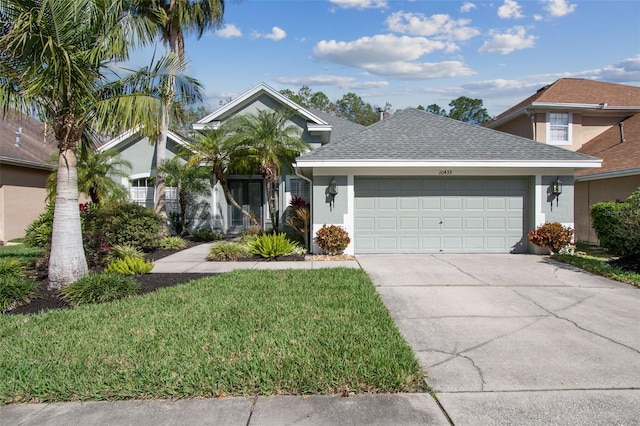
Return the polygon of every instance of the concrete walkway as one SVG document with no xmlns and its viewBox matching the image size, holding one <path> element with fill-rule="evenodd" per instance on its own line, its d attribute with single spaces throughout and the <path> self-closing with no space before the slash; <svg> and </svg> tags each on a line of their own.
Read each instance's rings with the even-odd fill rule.
<svg viewBox="0 0 640 426">
<path fill-rule="evenodd" d="M 225 261 L 219 262 L 207 261 L 206 258 L 213 243 L 205 243 L 176 253 L 156 261 L 153 269 L 150 273 L 219 273 L 228 272 L 238 269 L 315 269 L 333 267 L 360 268 L 358 262 L 354 260 L 348 261 L 249 261 L 229 262 Z"/>
<path fill-rule="evenodd" d="M 545 257 L 528 255 L 360 255 L 357 260 L 369 274 L 405 338 L 414 350 L 423 368 L 428 372 L 427 382 L 436 392 L 437 398 L 455 425 L 609 424 L 640 425 L 640 289 L 589 274 L 567 265 L 549 260 Z"/>
<path fill-rule="evenodd" d="M 368 273 L 402 333 L 415 352 L 422 366 L 428 373 L 427 383 L 436 391 L 436 400 L 429 394 L 314 396 L 237 397 L 172 401 L 129 401 L 12 405 L 0 408 L 0 425 L 84 425 L 88 424 L 147 425 L 329 425 L 342 424 L 365 425 L 566 425 L 603 424 L 640 425 L 640 290 L 577 270 L 539 256 L 515 255 L 359 255 L 358 261 L 338 262 L 205 262 L 209 244 L 198 246 L 157 261 L 152 273 L 173 272 L 224 272 L 235 269 L 346 267 L 361 267 Z"/>
</svg>

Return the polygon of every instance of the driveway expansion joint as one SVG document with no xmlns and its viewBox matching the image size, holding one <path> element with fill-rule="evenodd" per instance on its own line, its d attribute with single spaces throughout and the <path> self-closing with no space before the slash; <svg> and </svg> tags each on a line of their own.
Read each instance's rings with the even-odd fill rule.
<svg viewBox="0 0 640 426">
<path fill-rule="evenodd" d="M 640 350 L 608 337 L 594 331 L 581 326 L 576 322 L 568 318 L 563 317 L 554 312 L 547 309 L 532 299 L 522 294 L 515 290 L 512 290 L 521 297 L 548 313 L 552 316 L 560 320 L 562 320 L 574 325 L 577 328 L 585 332 L 586 332 L 615 344 L 623 347 L 640 354 Z M 594 295 L 581 300 L 577 303 L 563 309 L 561 310 L 565 310 L 571 307 L 578 305 L 582 303 L 591 297 L 596 296 Z"/>
</svg>

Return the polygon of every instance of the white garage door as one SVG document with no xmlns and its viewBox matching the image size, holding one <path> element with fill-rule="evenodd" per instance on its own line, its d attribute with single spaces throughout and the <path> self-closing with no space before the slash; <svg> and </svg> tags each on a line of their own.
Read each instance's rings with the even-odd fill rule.
<svg viewBox="0 0 640 426">
<path fill-rule="evenodd" d="M 355 253 L 495 253 L 526 252 L 527 247 L 525 230 L 527 187 L 526 178 L 433 178 L 417 177 L 385 178 L 355 177 Z"/>
</svg>

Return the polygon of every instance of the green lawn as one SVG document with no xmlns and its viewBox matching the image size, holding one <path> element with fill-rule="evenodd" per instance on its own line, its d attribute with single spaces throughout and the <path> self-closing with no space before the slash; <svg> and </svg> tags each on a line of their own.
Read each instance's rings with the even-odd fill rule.
<svg viewBox="0 0 640 426">
<path fill-rule="evenodd" d="M 362 271 L 342 268 L 304 271 L 238 271 L 196 281 L 118 302 L 43 313 L 29 316 L 0 315 L 0 401 L 5 403 L 35 401 L 94 400 L 134 398 L 181 398 L 227 395 L 282 394 L 331 394 L 345 390 L 360 392 L 408 392 L 425 390 L 424 377 L 411 350 L 399 333 L 368 277 Z"/>
</svg>

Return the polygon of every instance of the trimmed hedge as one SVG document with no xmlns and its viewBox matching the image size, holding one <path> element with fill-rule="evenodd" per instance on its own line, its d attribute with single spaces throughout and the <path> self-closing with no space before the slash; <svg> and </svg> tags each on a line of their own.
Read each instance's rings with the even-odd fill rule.
<svg viewBox="0 0 640 426">
<path fill-rule="evenodd" d="M 614 254 L 622 256 L 631 255 L 640 255 L 640 189 L 638 189 L 624 202 L 603 202 L 594 204 L 591 208 L 591 213 L 592 225 L 599 240 L 601 246 L 605 247 Z"/>
</svg>

